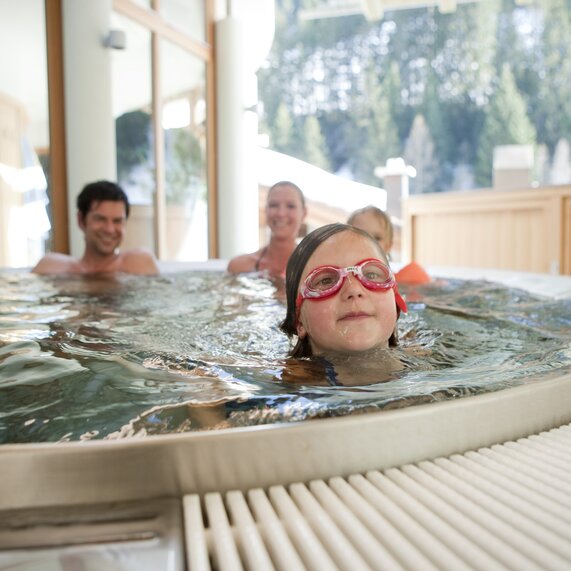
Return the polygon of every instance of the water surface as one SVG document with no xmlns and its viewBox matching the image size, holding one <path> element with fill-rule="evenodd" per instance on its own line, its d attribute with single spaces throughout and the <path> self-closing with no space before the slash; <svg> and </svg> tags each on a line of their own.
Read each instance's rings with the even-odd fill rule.
<svg viewBox="0 0 571 571">
<path fill-rule="evenodd" d="M 303 362 L 301 367 L 292 367 L 285 358 L 290 344 L 277 327 L 285 314 L 285 305 L 274 284 L 259 276 L 230 276 L 216 272 L 186 272 L 149 278 L 124 275 L 104 277 L 48 277 L 19 272 L 0 272 L 0 442 L 41 442 L 116 438 L 255 425 L 341 415 L 464 397 L 546 379 L 571 370 L 571 300 L 554 301 L 487 282 L 444 280 L 413 289 L 401 288 L 409 303 L 409 313 L 400 320 L 401 346 L 390 353 L 401 365 L 400 370 L 389 374 L 379 365 L 356 368 L 349 386 L 330 386 L 322 363 Z"/>
</svg>

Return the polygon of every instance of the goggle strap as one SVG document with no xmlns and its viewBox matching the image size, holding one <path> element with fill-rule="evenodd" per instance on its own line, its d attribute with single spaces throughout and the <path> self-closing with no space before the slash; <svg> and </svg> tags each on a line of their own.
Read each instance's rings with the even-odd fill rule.
<svg viewBox="0 0 571 571">
<path fill-rule="evenodd" d="M 404 299 L 398 290 L 398 287 L 395 282 L 394 288 L 394 292 L 396 304 L 399 309 L 404 313 L 407 313 L 407 305 Z"/>
</svg>

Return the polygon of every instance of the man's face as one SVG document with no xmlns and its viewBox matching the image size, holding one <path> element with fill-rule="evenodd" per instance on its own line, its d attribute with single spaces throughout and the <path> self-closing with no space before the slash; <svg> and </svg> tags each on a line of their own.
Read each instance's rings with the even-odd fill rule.
<svg viewBox="0 0 571 571">
<path fill-rule="evenodd" d="M 86 251 L 92 252 L 104 256 L 112 255 L 122 242 L 125 233 L 126 223 L 126 211 L 124 201 L 103 200 L 98 202 L 93 202 L 90 209 L 84 218 L 78 211 L 78 224 L 85 236 Z"/>
</svg>

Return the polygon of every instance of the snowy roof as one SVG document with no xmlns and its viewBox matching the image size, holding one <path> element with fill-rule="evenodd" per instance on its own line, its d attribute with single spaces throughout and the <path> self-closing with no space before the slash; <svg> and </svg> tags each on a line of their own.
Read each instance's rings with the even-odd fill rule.
<svg viewBox="0 0 571 571">
<path fill-rule="evenodd" d="M 335 175 L 296 158 L 264 148 L 259 146 L 257 159 L 258 179 L 259 184 L 268 187 L 281 180 L 290 180 L 301 188 L 307 200 L 318 202 L 350 212 L 369 205 L 374 205 L 386 211 L 387 194 L 384 189 L 349 180 Z"/>
</svg>

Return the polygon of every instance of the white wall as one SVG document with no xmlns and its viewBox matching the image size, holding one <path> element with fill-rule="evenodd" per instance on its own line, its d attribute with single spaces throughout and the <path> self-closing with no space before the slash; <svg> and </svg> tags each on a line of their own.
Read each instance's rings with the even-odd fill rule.
<svg viewBox="0 0 571 571">
<path fill-rule="evenodd" d="M 116 180 L 115 128 L 112 107 L 111 60 L 110 49 L 103 46 L 103 40 L 110 28 L 112 0 L 63 0 L 63 23 L 66 135 L 67 169 L 70 241 L 71 254 L 80 257 L 83 252 L 83 236 L 77 226 L 75 203 L 77 195 L 86 183 L 102 179 Z"/>
<path fill-rule="evenodd" d="M 255 73 L 267 55 L 273 41 L 275 26 L 275 12 L 273 0 L 243 0 L 230 3 L 230 12 L 216 23 L 217 67 L 217 96 L 218 226 L 219 257 L 230 258 L 238 254 L 256 250 L 259 246 L 259 221 L 257 164 L 256 159 L 258 127 L 257 114 L 253 111 L 258 101 Z"/>
</svg>

